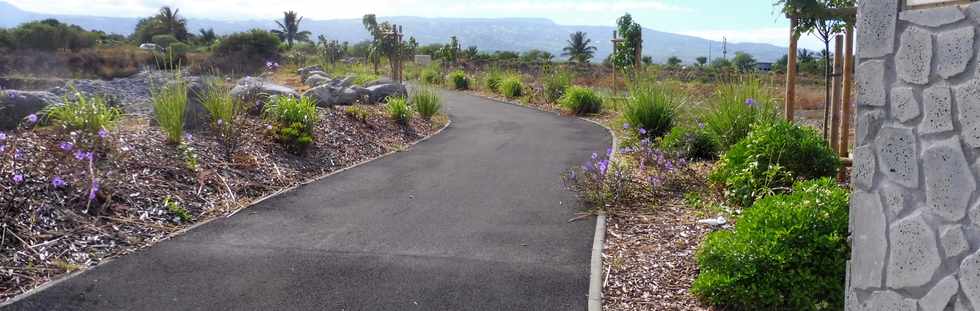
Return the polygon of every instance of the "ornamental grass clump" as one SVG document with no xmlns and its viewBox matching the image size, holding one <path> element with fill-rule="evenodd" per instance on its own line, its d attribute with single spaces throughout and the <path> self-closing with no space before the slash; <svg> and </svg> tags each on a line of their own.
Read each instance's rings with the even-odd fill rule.
<svg viewBox="0 0 980 311">
<path fill-rule="evenodd" d="M 300 154 L 305 151 L 310 144 L 312 144 L 315 138 L 313 131 L 319 119 L 319 117 L 314 100 L 309 97 L 303 97 L 297 98 L 286 96 L 277 96 L 273 98 L 272 102 L 266 105 L 264 113 L 267 119 L 272 120 L 276 125 L 275 132 L 277 141 L 286 146 L 293 153 Z"/>
<path fill-rule="evenodd" d="M 166 135 L 168 142 L 175 144 L 180 143 L 183 135 L 185 110 L 188 102 L 188 84 L 181 76 L 179 72 L 174 74 L 174 80 L 165 86 L 152 92 L 152 99 L 155 119 Z"/>
<path fill-rule="evenodd" d="M 439 85 L 443 83 L 442 73 L 440 72 L 438 67 L 434 66 L 430 66 L 423 69 L 420 74 L 420 78 L 423 83 L 431 85 Z"/>
<path fill-rule="evenodd" d="M 205 88 L 200 93 L 196 95 L 202 105 L 208 112 L 210 116 L 212 129 L 217 133 L 225 151 L 225 157 L 230 160 L 235 152 L 241 144 L 239 128 L 239 115 L 242 111 L 243 105 L 231 95 L 230 89 L 221 79 L 215 78 L 210 78 L 205 80 Z"/>
<path fill-rule="evenodd" d="M 592 89 L 580 86 L 572 86 L 566 91 L 559 101 L 561 107 L 569 111 L 578 115 L 583 115 L 597 113 L 601 112 L 602 104 L 602 98 L 595 93 Z"/>
<path fill-rule="evenodd" d="M 718 154 L 718 146 L 713 136 L 707 133 L 703 127 L 703 123 L 699 122 L 699 126 L 695 127 L 683 126 L 675 127 L 665 136 L 661 138 L 660 143 L 661 148 L 676 153 L 685 158 L 693 160 L 713 160 L 717 158 Z"/>
<path fill-rule="evenodd" d="M 520 97 L 524 95 L 524 86 L 520 76 L 515 74 L 508 76 L 501 81 L 499 87 L 500 94 L 508 98 L 515 98 Z"/>
<path fill-rule="evenodd" d="M 73 99 L 67 95 L 63 96 L 63 104 L 49 106 L 43 113 L 49 122 L 59 125 L 70 130 L 77 130 L 82 131 L 94 136 L 95 135 L 104 136 L 100 133 L 103 133 L 114 128 L 122 113 L 118 108 L 110 107 L 103 98 L 98 96 L 89 98 L 78 92 L 73 85 L 69 85 L 69 93 L 75 95 Z"/>
<path fill-rule="evenodd" d="M 486 91 L 489 91 L 493 93 L 499 93 L 500 85 L 504 78 L 504 73 L 499 69 L 495 67 L 491 67 L 484 75 L 483 80 L 483 85 Z"/>
<path fill-rule="evenodd" d="M 642 84 L 631 87 L 630 94 L 624 107 L 623 117 L 627 123 L 638 130 L 642 129 L 644 133 L 640 136 L 655 138 L 663 136 L 670 132 L 674 125 L 677 113 L 677 108 L 683 103 L 683 99 L 664 86 L 655 84 Z"/>
<path fill-rule="evenodd" d="M 440 98 L 436 90 L 429 86 L 421 86 L 414 91 L 410 99 L 411 104 L 424 120 L 429 121 L 434 115 L 438 113 L 441 108 Z"/>
<path fill-rule="evenodd" d="M 848 212 L 849 192 L 830 178 L 796 183 L 791 193 L 766 197 L 744 211 L 733 230 L 722 230 L 710 233 L 696 255 L 700 272 L 692 286 L 692 293 L 715 306 L 731 310 L 844 310 L 846 268 L 850 250 L 848 239 Z"/>
<path fill-rule="evenodd" d="M 406 125 L 410 124 L 413 114 L 412 108 L 404 97 L 393 97 L 388 99 L 387 106 L 387 110 L 391 119 L 399 124 Z"/>
<path fill-rule="evenodd" d="M 754 125 L 761 122 L 769 122 L 777 118 L 776 103 L 777 99 L 768 86 L 758 79 L 747 78 L 740 81 L 726 84 L 718 88 L 716 92 L 702 117 L 707 132 L 712 135 L 719 145 L 721 151 L 726 151 L 748 135 Z"/>
<path fill-rule="evenodd" d="M 556 103 L 564 96 L 566 91 L 571 85 L 572 79 L 571 75 L 568 71 L 560 70 L 546 76 L 543 81 L 545 100 L 549 103 Z"/>
<path fill-rule="evenodd" d="M 457 70 L 450 73 L 448 77 L 452 87 L 456 90 L 469 90 L 469 80 L 464 71 L 460 70 Z"/>
</svg>

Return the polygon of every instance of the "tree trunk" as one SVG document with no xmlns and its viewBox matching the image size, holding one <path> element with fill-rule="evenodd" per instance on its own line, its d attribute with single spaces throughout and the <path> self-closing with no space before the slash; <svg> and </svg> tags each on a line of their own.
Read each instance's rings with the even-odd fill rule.
<svg viewBox="0 0 980 311">
<path fill-rule="evenodd" d="M 827 140 L 829 131 L 828 132 L 829 124 L 830 111 L 831 93 L 831 82 L 832 68 L 830 62 L 830 54 L 829 50 L 830 36 L 828 35 L 826 40 L 824 40 L 826 53 L 824 53 L 825 69 L 825 100 L 824 111 L 823 134 L 824 139 Z"/>
</svg>

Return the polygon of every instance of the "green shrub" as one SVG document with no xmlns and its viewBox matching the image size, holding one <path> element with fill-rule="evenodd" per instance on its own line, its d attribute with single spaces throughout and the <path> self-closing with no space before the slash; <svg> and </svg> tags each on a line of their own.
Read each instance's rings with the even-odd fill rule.
<svg viewBox="0 0 980 311">
<path fill-rule="evenodd" d="M 771 122 L 757 123 L 749 135 L 726 152 L 710 176 L 711 181 L 725 185 L 725 195 L 731 202 L 745 206 L 749 206 L 757 199 L 789 187 L 798 179 L 810 179 L 834 176 L 839 166 L 839 159 L 819 133 L 808 127 L 801 127 L 785 121 L 778 120 Z"/>
<path fill-rule="evenodd" d="M 179 71 L 175 76 L 174 82 L 170 83 L 162 88 L 153 91 L 152 98 L 155 119 L 166 135 L 169 142 L 176 144 L 181 143 L 184 125 L 184 115 L 188 100 L 188 86 L 186 81 L 181 78 Z"/>
<path fill-rule="evenodd" d="M 216 43 L 215 51 L 202 66 L 207 69 L 215 69 L 221 72 L 249 73 L 263 70 L 267 61 L 277 59 L 279 50 L 280 40 L 275 34 L 264 30 L 254 29 L 250 31 L 236 33 L 230 35 Z"/>
<path fill-rule="evenodd" d="M 230 89 L 220 78 L 209 78 L 205 80 L 205 87 L 203 91 L 195 95 L 199 98 L 201 104 L 208 112 L 214 125 L 222 124 L 225 125 L 232 124 L 240 110 L 239 106 L 231 94 Z"/>
<path fill-rule="evenodd" d="M 275 96 L 271 102 L 265 106 L 264 111 L 266 118 L 273 120 L 277 125 L 276 133 L 277 139 L 280 143 L 285 145 L 293 152 L 299 154 L 305 151 L 308 146 L 314 141 L 314 135 L 313 131 L 320 118 L 316 109 L 315 101 L 309 97 L 296 98 L 287 96 Z"/>
<path fill-rule="evenodd" d="M 76 25 L 71 25 L 60 22 L 54 19 L 44 19 L 46 20 L 28 22 L 10 30 L 11 44 L 18 49 L 29 49 L 49 51 L 55 51 L 61 49 L 69 49 L 74 51 L 85 48 L 90 48 L 95 47 L 100 36 L 94 32 L 87 31 Z"/>
<path fill-rule="evenodd" d="M 748 135 L 754 124 L 758 122 L 766 122 L 776 119 L 775 98 L 769 89 L 760 79 L 746 79 L 739 82 L 726 84 L 720 87 L 712 99 L 712 101 L 703 117 L 708 133 L 715 137 L 722 151 L 728 150 L 732 146 Z"/>
<path fill-rule="evenodd" d="M 394 97 L 388 99 L 387 106 L 388 113 L 390 118 L 395 121 L 403 125 L 409 125 L 413 116 L 412 107 L 410 107 L 405 98 L 401 97 Z"/>
<path fill-rule="evenodd" d="M 349 106 L 345 108 L 345 113 L 351 117 L 365 124 L 372 113 L 361 106 L 353 105 L 354 106 Z"/>
<path fill-rule="evenodd" d="M 161 48 L 168 48 L 172 44 L 180 42 L 176 37 L 170 34 L 162 34 L 160 35 L 156 35 L 152 36 L 151 42 L 157 45 Z"/>
<path fill-rule="evenodd" d="M 466 75 L 464 71 L 460 70 L 456 70 L 449 74 L 449 79 L 452 84 L 452 87 L 457 90 L 465 90 L 469 89 L 469 80 Z"/>
<path fill-rule="evenodd" d="M 52 105 L 45 109 L 44 114 L 49 121 L 71 130 L 80 130 L 92 135 L 96 135 L 103 130 L 110 130 L 114 128 L 122 113 L 119 109 L 109 106 L 102 97 L 97 97 L 87 98 L 76 90 L 74 86 L 69 85 L 69 94 L 75 94 L 75 98 L 71 98 L 67 95 L 63 96 L 63 104 L 59 105 Z"/>
<path fill-rule="evenodd" d="M 495 93 L 499 93 L 500 85 L 504 78 L 504 74 L 500 70 L 495 68 L 491 68 L 484 76 L 484 88 L 488 91 Z"/>
<path fill-rule="evenodd" d="M 571 86 L 571 74 L 566 71 L 558 71 L 545 77 L 543 82 L 545 99 L 549 103 L 557 103 L 564 95 L 567 88 Z"/>
<path fill-rule="evenodd" d="M 416 89 L 413 93 L 410 100 L 415 109 L 424 120 L 431 120 L 431 117 L 435 115 L 441 108 L 440 98 L 437 91 L 431 87 L 427 86 L 423 86 Z"/>
<path fill-rule="evenodd" d="M 513 75 L 503 79 L 500 83 L 499 88 L 500 94 L 508 98 L 515 98 L 523 96 L 524 91 L 523 88 L 523 83 L 521 80 L 520 76 Z"/>
<path fill-rule="evenodd" d="M 850 253 L 847 239 L 848 231 L 848 191 L 829 178 L 796 183 L 791 194 L 771 196 L 757 202 L 742 215 L 733 231 L 724 230 L 711 233 L 695 256 L 701 272 L 691 287 L 694 294 L 715 305 L 734 310 L 843 310 L 846 261 Z"/>
<path fill-rule="evenodd" d="M 570 86 L 567 90 L 564 95 L 560 98 L 559 103 L 561 107 L 578 115 L 582 115 L 600 112 L 602 107 L 602 98 L 596 95 L 594 91 L 588 88 L 580 86 Z"/>
<path fill-rule="evenodd" d="M 443 83 L 442 75 L 438 69 L 430 66 L 426 68 L 421 71 L 421 81 L 427 84 L 434 85 L 438 85 Z"/>
<path fill-rule="evenodd" d="M 177 201 L 173 200 L 168 196 L 164 200 L 164 204 L 167 210 L 176 217 L 176 219 L 182 222 L 187 222 L 192 220 L 192 216 L 189 211 L 180 205 Z"/>
<path fill-rule="evenodd" d="M 667 134 L 674 125 L 676 116 L 676 109 L 682 104 L 682 99 L 663 86 L 650 84 L 638 85 L 631 88 L 630 95 L 624 107 L 623 116 L 625 120 L 631 127 L 646 133 L 640 135 L 656 138 Z"/>
<path fill-rule="evenodd" d="M 712 160 L 717 158 L 718 147 L 713 137 L 704 130 L 700 128 L 682 127 L 674 127 L 669 134 L 661 138 L 660 144 L 662 149 L 679 154 L 681 157 L 696 160 Z"/>
</svg>

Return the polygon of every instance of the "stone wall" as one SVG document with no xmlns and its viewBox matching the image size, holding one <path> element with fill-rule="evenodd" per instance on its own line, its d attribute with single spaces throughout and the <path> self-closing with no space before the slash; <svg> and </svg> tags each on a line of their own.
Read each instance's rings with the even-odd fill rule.
<svg viewBox="0 0 980 311">
<path fill-rule="evenodd" d="M 980 23 L 980 3 L 905 11 L 899 0 L 860 0 L 858 9 L 857 126 L 852 183 L 851 221 L 852 255 L 848 269 L 847 310 L 980 310 L 980 209 L 976 193 L 980 164 L 980 75 L 977 64 L 977 27 Z"/>
</svg>

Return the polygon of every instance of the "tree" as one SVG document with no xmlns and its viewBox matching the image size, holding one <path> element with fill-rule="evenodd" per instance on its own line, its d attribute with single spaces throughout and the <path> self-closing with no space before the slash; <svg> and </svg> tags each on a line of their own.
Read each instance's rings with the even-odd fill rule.
<svg viewBox="0 0 980 311">
<path fill-rule="evenodd" d="M 521 56 L 521 61 L 528 63 L 550 63 L 554 57 L 552 53 L 545 51 L 537 49 L 532 49 L 523 53 Z"/>
<path fill-rule="evenodd" d="M 139 43 L 150 42 L 153 37 L 159 35 L 173 35 L 177 40 L 185 42 L 192 36 L 187 30 L 187 20 L 179 16 L 179 9 L 173 9 L 167 6 L 163 6 L 156 15 L 146 18 L 140 19 L 133 34 L 133 39 Z"/>
<path fill-rule="evenodd" d="M 798 63 L 806 63 L 815 61 L 815 58 L 812 52 L 811 52 L 806 49 L 800 49 L 797 54 L 798 54 Z"/>
<path fill-rule="evenodd" d="M 682 60 L 679 58 L 675 56 L 672 56 L 667 59 L 666 65 L 673 68 L 678 67 L 682 64 Z"/>
<path fill-rule="evenodd" d="M 708 61 L 708 58 L 703 56 L 696 58 L 696 62 L 699 67 L 702 67 L 706 65 Z"/>
<path fill-rule="evenodd" d="M 613 59 L 613 63 L 622 70 L 636 65 L 640 60 L 636 59 L 637 55 L 637 51 L 641 48 L 642 40 L 642 29 L 640 25 L 634 21 L 630 14 L 627 13 L 617 20 L 617 30 L 623 40 L 617 45 Z"/>
<path fill-rule="evenodd" d="M 716 58 L 710 63 L 711 68 L 722 70 L 730 68 L 732 68 L 732 64 L 729 60 L 722 58 Z"/>
<path fill-rule="evenodd" d="M 288 47 L 292 48 L 295 41 L 310 41 L 311 32 L 307 31 L 299 31 L 299 26 L 303 19 L 303 17 L 298 16 L 298 13 L 291 11 L 284 12 L 284 17 L 282 21 L 276 21 L 276 22 L 280 29 L 270 31 L 280 37 L 280 40 L 286 42 Z"/>
<path fill-rule="evenodd" d="M 653 60 L 652 56 L 643 56 L 642 59 L 642 63 L 645 65 L 649 65 L 653 64 Z"/>
<path fill-rule="evenodd" d="M 461 49 L 460 44 L 456 36 L 451 36 L 450 41 L 446 45 L 441 48 L 440 53 L 443 59 L 454 63 L 458 62 Z"/>
<path fill-rule="evenodd" d="M 785 72 L 786 69 L 788 65 L 788 55 L 783 55 L 782 57 L 773 64 L 772 70 L 775 72 Z"/>
<path fill-rule="evenodd" d="M 754 70 L 757 63 L 753 56 L 750 54 L 742 52 L 736 52 L 733 61 L 734 66 L 741 72 L 748 72 Z"/>
<path fill-rule="evenodd" d="M 572 33 L 567 41 L 567 46 L 563 50 L 562 57 L 569 57 L 569 61 L 572 62 L 587 63 L 593 58 L 597 48 L 591 45 L 593 40 L 587 38 L 587 34 L 583 32 L 580 31 Z"/>
<path fill-rule="evenodd" d="M 208 30 L 202 29 L 199 30 L 200 35 L 198 37 L 201 42 L 206 45 L 210 45 L 211 44 L 217 39 L 217 36 L 214 31 L 213 28 L 209 28 Z"/>
<path fill-rule="evenodd" d="M 472 60 L 476 58 L 478 56 L 479 52 L 478 47 L 476 46 L 470 46 L 465 50 L 463 52 L 463 57 L 468 60 Z"/>
</svg>

